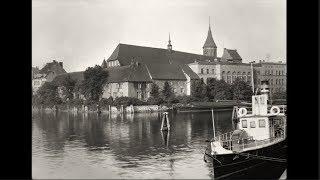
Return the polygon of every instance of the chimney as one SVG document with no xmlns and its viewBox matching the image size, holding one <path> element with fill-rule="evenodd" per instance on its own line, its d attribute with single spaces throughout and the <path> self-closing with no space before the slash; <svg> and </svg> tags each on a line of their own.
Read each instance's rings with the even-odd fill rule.
<svg viewBox="0 0 320 180">
<path fill-rule="evenodd" d="M 59 62 L 59 64 L 63 69 L 63 62 Z"/>
</svg>

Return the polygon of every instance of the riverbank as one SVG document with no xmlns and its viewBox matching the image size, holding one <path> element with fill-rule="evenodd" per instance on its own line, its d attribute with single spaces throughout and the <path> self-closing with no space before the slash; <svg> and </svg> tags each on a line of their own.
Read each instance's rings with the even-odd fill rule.
<svg viewBox="0 0 320 180">
<path fill-rule="evenodd" d="M 248 105 L 244 102 L 228 101 L 216 101 L 214 102 L 194 102 L 186 104 L 178 103 L 170 105 L 138 105 L 132 106 L 134 105 L 126 106 L 122 105 L 118 106 L 106 105 L 102 106 L 97 104 L 85 105 L 72 105 L 68 104 L 58 105 L 54 105 L 53 107 L 49 107 L 33 106 L 33 111 L 37 111 L 56 112 L 54 111 L 66 112 L 95 113 L 138 113 L 161 112 L 167 111 L 186 112 L 190 112 L 205 111 L 213 109 L 216 110 L 232 110 L 234 106 Z"/>
</svg>

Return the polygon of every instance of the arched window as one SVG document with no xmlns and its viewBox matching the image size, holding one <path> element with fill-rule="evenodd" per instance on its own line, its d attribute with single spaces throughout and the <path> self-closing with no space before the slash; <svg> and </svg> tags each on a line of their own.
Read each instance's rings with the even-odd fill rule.
<svg viewBox="0 0 320 180">
<path fill-rule="evenodd" d="M 231 84 L 234 80 L 235 82 L 236 77 L 236 73 L 235 70 L 232 74 L 232 77 Z"/>
</svg>

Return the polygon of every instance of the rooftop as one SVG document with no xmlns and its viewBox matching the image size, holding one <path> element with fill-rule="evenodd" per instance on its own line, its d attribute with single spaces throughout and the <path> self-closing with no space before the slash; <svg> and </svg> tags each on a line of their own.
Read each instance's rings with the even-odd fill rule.
<svg viewBox="0 0 320 180">
<path fill-rule="evenodd" d="M 116 48 L 108 59 L 107 61 L 109 61 L 118 60 L 121 65 L 128 65 L 130 64 L 132 60 L 142 62 L 145 64 L 169 64 L 173 63 L 180 64 L 186 64 L 194 62 L 194 60 L 202 60 L 211 59 L 214 57 L 210 57 L 202 55 L 183 52 L 174 50 L 170 52 L 166 49 L 149 47 L 139 46 L 134 45 L 122 44 L 120 42 Z"/>
</svg>

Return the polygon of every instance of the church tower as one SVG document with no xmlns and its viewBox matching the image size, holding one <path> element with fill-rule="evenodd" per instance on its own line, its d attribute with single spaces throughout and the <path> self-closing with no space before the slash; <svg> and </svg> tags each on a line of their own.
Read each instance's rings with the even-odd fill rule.
<svg viewBox="0 0 320 180">
<path fill-rule="evenodd" d="M 169 35 L 169 39 L 167 47 L 168 51 L 171 52 L 172 50 L 171 40 L 170 37 L 170 32 Z"/>
<path fill-rule="evenodd" d="M 206 40 L 203 47 L 203 55 L 208 56 L 210 56 L 216 58 L 217 56 L 217 47 L 213 39 L 210 25 L 210 16 L 209 19 L 209 28 Z"/>
</svg>

